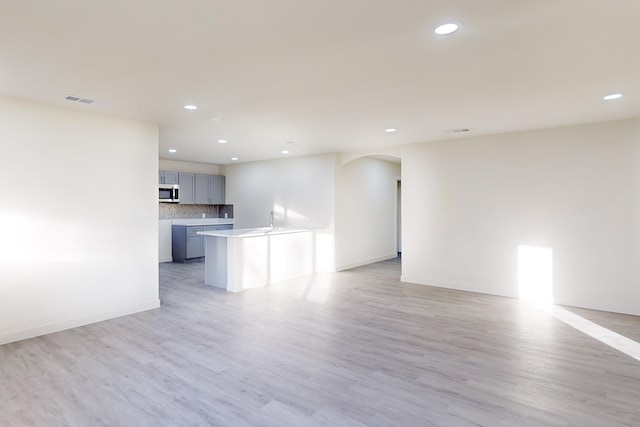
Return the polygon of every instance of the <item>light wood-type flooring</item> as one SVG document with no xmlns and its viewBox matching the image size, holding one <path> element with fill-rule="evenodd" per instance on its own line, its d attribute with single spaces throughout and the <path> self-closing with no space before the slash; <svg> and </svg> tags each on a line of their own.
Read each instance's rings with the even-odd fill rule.
<svg viewBox="0 0 640 427">
<path fill-rule="evenodd" d="M 297 426 L 566 426 L 585 427 L 640 426 L 640 362 L 519 301 L 512 299 L 400 283 L 400 261 L 392 260 L 333 274 L 320 274 L 234 295 L 203 285 L 203 263 L 160 265 L 162 308 L 11 344 L 0 346 L 0 426 Z M 585 310 L 567 309 L 634 340 L 640 340 L 640 318 Z"/>
</svg>

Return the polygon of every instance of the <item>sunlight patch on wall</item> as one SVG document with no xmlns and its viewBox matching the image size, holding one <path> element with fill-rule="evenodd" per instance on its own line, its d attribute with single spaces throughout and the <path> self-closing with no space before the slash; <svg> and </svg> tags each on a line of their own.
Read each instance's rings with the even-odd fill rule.
<svg viewBox="0 0 640 427">
<path fill-rule="evenodd" d="M 544 305 L 553 304 L 553 252 L 551 247 L 544 247 L 526 246 L 522 245 L 518 247 L 518 284 L 519 298 L 530 303 Z"/>
<path fill-rule="evenodd" d="M 281 217 L 277 219 L 284 219 L 287 223 L 291 220 L 308 220 L 308 217 L 290 209 L 278 204 L 274 204 L 273 210 L 276 215 Z"/>
<path fill-rule="evenodd" d="M 96 236 L 107 240 L 110 235 L 101 236 L 93 230 L 84 222 L 58 219 L 51 219 L 41 214 L 17 214 L 0 212 L 0 233 L 2 241 L 0 248 L 0 259 L 4 269 L 9 265 L 26 265 L 31 266 L 35 263 L 43 263 L 52 264 L 67 263 L 78 264 L 92 260 L 95 252 L 91 250 L 94 245 L 100 243 L 100 239 L 96 240 Z"/>
</svg>

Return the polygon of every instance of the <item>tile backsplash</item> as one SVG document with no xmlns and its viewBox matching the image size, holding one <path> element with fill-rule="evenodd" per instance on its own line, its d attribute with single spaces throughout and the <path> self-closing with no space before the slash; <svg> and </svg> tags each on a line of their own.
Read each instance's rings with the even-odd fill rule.
<svg viewBox="0 0 640 427">
<path fill-rule="evenodd" d="M 203 212 L 207 218 L 224 218 L 225 212 L 229 218 L 233 218 L 233 205 L 184 205 L 172 203 L 159 203 L 159 219 L 179 219 L 202 218 Z"/>
</svg>

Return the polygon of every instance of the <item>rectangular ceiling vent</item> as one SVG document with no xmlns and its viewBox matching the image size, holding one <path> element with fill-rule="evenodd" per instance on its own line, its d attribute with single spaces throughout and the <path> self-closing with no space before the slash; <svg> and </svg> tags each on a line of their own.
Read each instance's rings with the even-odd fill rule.
<svg viewBox="0 0 640 427">
<path fill-rule="evenodd" d="M 468 132 L 471 130 L 468 128 L 460 128 L 456 129 L 452 129 L 447 131 L 449 133 L 461 133 Z"/>
<path fill-rule="evenodd" d="M 78 102 L 86 104 L 91 104 L 95 101 L 94 100 L 88 99 L 70 95 L 67 95 L 65 98 L 66 100 L 74 102 Z"/>
</svg>

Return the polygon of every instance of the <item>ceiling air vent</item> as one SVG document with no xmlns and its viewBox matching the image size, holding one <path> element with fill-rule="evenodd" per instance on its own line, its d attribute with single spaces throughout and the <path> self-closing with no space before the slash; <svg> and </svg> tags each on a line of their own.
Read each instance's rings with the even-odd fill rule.
<svg viewBox="0 0 640 427">
<path fill-rule="evenodd" d="M 95 101 L 94 100 L 88 99 L 70 95 L 67 95 L 65 98 L 66 100 L 74 102 L 78 102 L 86 104 L 91 104 Z"/>
<path fill-rule="evenodd" d="M 461 133 L 470 132 L 470 129 L 468 128 L 459 128 L 455 129 L 451 129 L 446 132 L 450 133 Z"/>
</svg>

